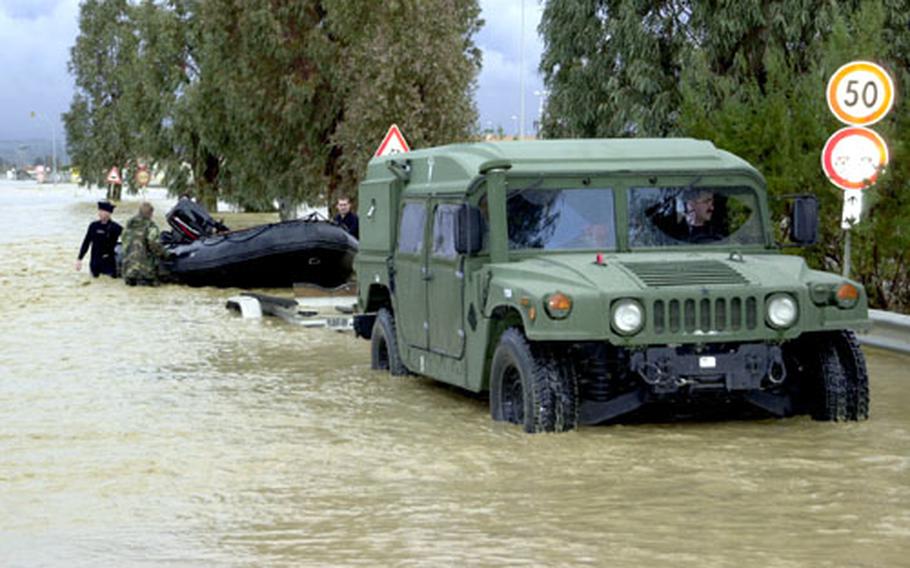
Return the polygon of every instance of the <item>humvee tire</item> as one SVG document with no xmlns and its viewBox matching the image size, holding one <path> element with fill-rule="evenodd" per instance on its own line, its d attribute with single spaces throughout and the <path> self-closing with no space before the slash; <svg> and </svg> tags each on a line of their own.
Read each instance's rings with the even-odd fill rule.
<svg viewBox="0 0 910 568">
<path fill-rule="evenodd" d="M 847 330 L 837 333 L 834 344 L 838 352 L 838 356 L 844 369 L 845 373 L 848 400 L 847 419 L 853 421 L 860 421 L 868 419 L 869 413 L 869 389 L 868 376 L 865 359 L 857 341 L 854 332 Z"/>
<path fill-rule="evenodd" d="M 834 345 L 825 343 L 818 346 L 818 373 L 815 378 L 815 384 L 812 416 L 813 420 L 838 422 L 847 420 L 848 399 L 846 374 L 838 356 L 837 351 Z"/>
<path fill-rule="evenodd" d="M 371 368 L 375 370 L 388 370 L 391 375 L 398 376 L 408 375 L 408 370 L 402 361 L 398 348 L 394 317 L 390 311 L 384 308 L 379 310 L 373 327 L 371 339 Z"/>
<path fill-rule="evenodd" d="M 538 349 L 533 349 L 519 329 L 509 328 L 502 335 L 492 358 L 490 380 L 490 408 L 492 420 L 509 422 L 522 425 L 527 433 L 546 432 L 561 432 L 575 429 L 577 422 L 577 389 L 574 385 L 574 377 L 559 365 L 557 360 Z"/>
<path fill-rule="evenodd" d="M 812 418 L 816 420 L 829 421 L 859 421 L 868 419 L 869 399 L 868 377 L 864 357 L 852 332 L 842 331 L 823 335 L 822 340 L 817 343 L 819 357 L 816 380 L 815 397 L 813 404 Z"/>
</svg>

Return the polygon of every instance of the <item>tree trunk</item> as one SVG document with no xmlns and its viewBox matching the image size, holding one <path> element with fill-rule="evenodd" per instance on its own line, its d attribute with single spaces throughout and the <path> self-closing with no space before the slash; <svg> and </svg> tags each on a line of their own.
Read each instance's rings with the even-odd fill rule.
<svg viewBox="0 0 910 568">
<path fill-rule="evenodd" d="M 196 200 L 212 214 L 218 212 L 218 203 L 220 164 L 218 158 L 208 153 L 205 157 L 204 169 L 197 179 L 196 186 Z"/>
<path fill-rule="evenodd" d="M 208 212 L 213 214 L 218 211 L 218 199 L 217 190 L 213 189 L 207 182 L 203 182 L 198 186 L 197 195 L 197 202 L 203 206 Z"/>
<path fill-rule="evenodd" d="M 279 208 L 279 217 L 280 221 L 288 221 L 296 218 L 297 208 L 297 204 L 292 200 L 288 198 L 278 198 Z"/>
</svg>

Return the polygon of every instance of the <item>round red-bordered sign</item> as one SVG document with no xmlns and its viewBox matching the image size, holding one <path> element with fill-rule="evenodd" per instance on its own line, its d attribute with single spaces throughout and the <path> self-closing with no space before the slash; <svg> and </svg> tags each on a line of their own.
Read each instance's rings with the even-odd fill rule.
<svg viewBox="0 0 910 568">
<path fill-rule="evenodd" d="M 824 173 L 833 184 L 842 189 L 865 189 L 874 185 L 880 170 L 888 164 L 889 158 L 887 144 L 875 131 L 861 127 L 847 127 L 837 131 L 826 141 L 821 157 L 821 163 Z"/>
<path fill-rule="evenodd" d="M 827 85 L 826 94 L 829 109 L 841 122 L 851 125 L 871 125 L 882 119 L 890 110 L 894 102 L 894 82 L 885 69 L 875 63 L 867 61 L 853 61 L 842 66 L 832 75 Z"/>
</svg>

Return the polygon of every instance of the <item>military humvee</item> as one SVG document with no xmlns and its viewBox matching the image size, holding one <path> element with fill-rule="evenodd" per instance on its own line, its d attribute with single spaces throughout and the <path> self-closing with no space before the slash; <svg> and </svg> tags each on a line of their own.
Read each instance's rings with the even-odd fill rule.
<svg viewBox="0 0 910 568">
<path fill-rule="evenodd" d="M 869 394 L 865 362 L 851 329 L 867 326 L 867 300 L 861 285 L 836 275 L 809 269 L 801 257 L 783 254 L 774 240 L 764 178 L 747 162 L 706 142 L 688 139 L 625 139 L 479 143 L 438 147 L 372 160 L 359 191 L 361 243 L 355 262 L 361 315 L 355 318 L 355 331 L 372 342 L 372 366 L 399 375 L 418 373 L 477 393 L 488 391 L 492 418 L 522 425 L 527 432 L 569 430 L 581 424 L 608 422 L 645 409 L 738 408 L 781 416 L 808 414 L 819 420 L 846 421 L 867 419 Z M 817 201 L 806 195 L 789 197 L 789 240 L 797 245 L 813 243 L 817 232 Z"/>
</svg>

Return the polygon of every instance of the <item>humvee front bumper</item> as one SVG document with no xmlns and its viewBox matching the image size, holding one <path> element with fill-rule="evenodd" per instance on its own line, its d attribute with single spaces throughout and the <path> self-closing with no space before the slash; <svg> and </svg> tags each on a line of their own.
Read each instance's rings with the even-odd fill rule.
<svg viewBox="0 0 910 568">
<path fill-rule="evenodd" d="M 743 344 L 727 350 L 714 350 L 695 353 L 680 347 L 652 347 L 633 353 L 630 362 L 632 368 L 650 388 L 655 393 L 674 392 L 683 388 L 691 390 L 709 389 L 713 390 L 744 391 L 760 389 L 766 381 L 777 384 L 786 378 L 780 346 L 760 344 Z"/>
<path fill-rule="evenodd" d="M 648 402 L 670 398 L 679 395 L 696 398 L 700 395 L 719 394 L 741 395 L 750 402 L 778 414 L 786 412 L 781 402 L 762 391 L 767 387 L 782 383 L 787 377 L 780 346 L 761 343 L 747 343 L 733 346 L 717 346 L 697 352 L 688 346 L 670 347 L 650 347 L 634 352 L 629 361 L 631 370 L 643 381 L 639 388 L 608 401 L 583 401 L 580 408 L 579 422 L 586 424 L 597 424 L 631 412 Z"/>
</svg>

